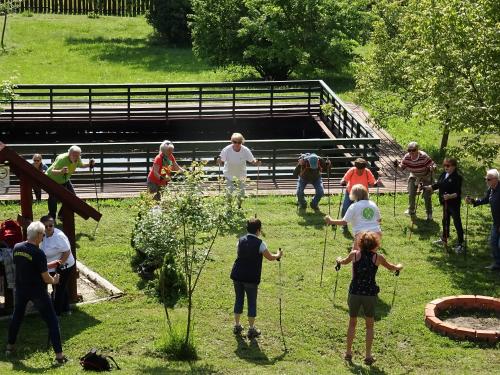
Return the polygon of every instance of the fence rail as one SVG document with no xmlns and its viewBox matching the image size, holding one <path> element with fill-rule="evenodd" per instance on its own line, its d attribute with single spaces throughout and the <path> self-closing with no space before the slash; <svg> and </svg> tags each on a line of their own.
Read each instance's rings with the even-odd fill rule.
<svg viewBox="0 0 500 375">
<path fill-rule="evenodd" d="M 110 16 L 134 16 L 145 14 L 151 7 L 151 0 L 22 0 L 19 12 L 29 11 L 35 13 L 77 14 L 88 14 L 92 12 L 95 14 Z"/>
</svg>

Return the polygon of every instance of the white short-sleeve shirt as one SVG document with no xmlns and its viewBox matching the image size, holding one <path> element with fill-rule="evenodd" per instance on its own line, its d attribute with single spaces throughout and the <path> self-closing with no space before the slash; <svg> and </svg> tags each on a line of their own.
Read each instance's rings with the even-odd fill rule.
<svg viewBox="0 0 500 375">
<path fill-rule="evenodd" d="M 233 149 L 232 144 L 227 146 L 221 151 L 220 156 L 222 161 L 224 161 L 224 166 L 223 171 L 225 178 L 231 181 L 235 177 L 239 179 L 246 179 L 246 162 L 251 162 L 255 159 L 252 153 L 246 146 L 242 145 L 240 150 L 241 151 L 237 152 Z"/>
<path fill-rule="evenodd" d="M 52 236 L 48 237 L 44 236 L 43 240 L 40 245 L 40 249 L 44 252 L 47 258 L 47 263 L 54 261 L 61 258 L 62 254 L 69 250 L 70 254 L 65 264 L 66 267 L 70 267 L 75 264 L 75 260 L 71 252 L 71 247 L 68 239 L 64 233 L 60 230 L 54 227 L 54 232 Z M 51 268 L 47 271 L 51 272 L 55 272 L 57 268 Z"/>
<path fill-rule="evenodd" d="M 352 204 L 348 209 L 343 219 L 345 221 L 351 224 L 353 229 L 354 234 L 364 231 L 382 232 L 379 224 L 380 216 L 380 212 L 378 208 L 374 202 L 367 200 L 362 200 Z"/>
<path fill-rule="evenodd" d="M 265 242 L 262 239 L 262 241 L 259 248 L 259 253 L 262 254 L 267 250 L 267 246 Z M 259 237 L 255 235 L 250 233 L 247 233 L 247 236 L 252 236 L 257 238 Z M 239 240 L 236 244 L 236 250 L 238 251 Z"/>
</svg>

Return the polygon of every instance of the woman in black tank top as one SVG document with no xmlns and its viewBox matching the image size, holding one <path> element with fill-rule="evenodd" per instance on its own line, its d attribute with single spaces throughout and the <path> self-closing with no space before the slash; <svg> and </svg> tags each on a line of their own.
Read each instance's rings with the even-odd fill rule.
<svg viewBox="0 0 500 375">
<path fill-rule="evenodd" d="M 353 250 L 346 258 L 338 257 L 337 263 L 343 265 L 353 263 L 352 269 L 353 275 L 349 289 L 348 302 L 350 319 L 347 334 L 347 346 L 344 358 L 348 361 L 352 361 L 352 344 L 354 339 L 358 315 L 362 306 L 364 311 L 366 326 L 366 353 L 364 361 L 368 366 L 376 362 L 371 353 L 374 335 L 374 323 L 375 309 L 379 288 L 376 282 L 376 275 L 379 264 L 392 271 L 398 271 L 403 268 L 401 264 L 394 265 L 386 260 L 383 255 L 377 254 L 377 250 L 380 245 L 380 240 L 377 234 L 373 232 L 364 232 L 359 235 L 358 246 L 360 250 Z"/>
</svg>

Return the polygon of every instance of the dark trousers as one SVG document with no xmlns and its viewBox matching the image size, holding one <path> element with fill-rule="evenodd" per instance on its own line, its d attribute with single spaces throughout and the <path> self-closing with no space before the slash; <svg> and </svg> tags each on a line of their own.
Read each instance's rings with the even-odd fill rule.
<svg viewBox="0 0 500 375">
<path fill-rule="evenodd" d="M 37 201 L 41 201 L 41 197 L 42 191 L 40 187 L 38 186 L 34 186 L 32 187 L 36 200 Z"/>
<path fill-rule="evenodd" d="M 48 201 L 48 206 L 49 214 L 52 218 L 57 219 L 56 215 L 57 213 L 57 205 L 58 201 L 54 195 L 49 194 Z M 67 181 L 67 182 L 61 185 L 74 194 L 75 194 L 75 192 L 73 186 L 70 181 Z"/>
<path fill-rule="evenodd" d="M 464 240 L 464 233 L 461 219 L 460 210 L 460 204 L 454 204 L 446 203 L 446 209 L 443 205 L 443 218 L 442 222 L 443 228 L 443 239 L 448 239 L 450 231 L 450 218 L 454 218 L 453 219 L 454 226 L 456 230 L 459 244 L 463 244 Z"/>
<path fill-rule="evenodd" d="M 59 316 L 64 312 L 70 311 L 69 300 L 67 286 L 68 288 L 68 283 L 76 267 L 76 264 L 71 267 L 64 269 L 58 271 L 60 276 L 59 283 L 53 287 L 55 288 L 53 299 L 54 303 L 54 308 L 57 316 Z M 54 276 L 56 272 L 49 273 Z"/>
<path fill-rule="evenodd" d="M 247 297 L 248 311 L 248 317 L 256 317 L 257 303 L 257 296 L 258 284 L 241 282 L 233 280 L 235 295 L 234 314 L 240 314 L 243 312 L 245 292 Z"/>
<path fill-rule="evenodd" d="M 21 288 L 17 287 L 15 294 L 15 307 L 9 327 L 8 336 L 8 345 L 14 345 L 22 322 L 24 318 L 27 303 L 31 300 L 45 322 L 48 326 L 50 339 L 55 353 L 62 353 L 62 348 L 58 320 L 56 316 L 52 302 L 48 294 L 45 290 L 34 290 L 30 288 Z"/>
</svg>

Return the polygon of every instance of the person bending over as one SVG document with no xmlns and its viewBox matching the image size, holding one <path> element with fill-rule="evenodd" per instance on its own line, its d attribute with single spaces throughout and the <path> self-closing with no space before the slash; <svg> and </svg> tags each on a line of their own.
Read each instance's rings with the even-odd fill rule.
<svg viewBox="0 0 500 375">
<path fill-rule="evenodd" d="M 63 353 L 58 322 L 52 302 L 47 292 L 46 284 L 58 284 L 59 280 L 59 275 L 51 276 L 48 272 L 46 256 L 38 246 L 41 243 L 45 233 L 45 227 L 41 222 L 37 221 L 31 223 L 27 229 L 27 241 L 19 243 L 15 245 L 13 255 L 16 268 L 15 291 L 15 304 L 13 313 L 8 332 L 8 342 L 6 350 L 6 355 L 11 355 L 14 351 L 16 339 L 22 322 L 24 317 L 26 307 L 29 301 L 32 301 L 35 307 L 39 312 L 42 318 L 48 326 L 50 339 L 54 350 L 56 354 L 56 362 L 63 363 L 67 361 Z"/>
<path fill-rule="evenodd" d="M 331 161 L 327 161 L 313 153 L 305 153 L 299 158 L 298 163 L 293 173 L 294 177 L 298 178 L 297 183 L 297 189 L 296 193 L 298 201 L 298 205 L 300 209 L 305 209 L 307 205 L 305 198 L 304 191 L 307 184 L 312 184 L 315 190 L 315 195 L 311 201 L 310 205 L 313 210 L 319 210 L 319 203 L 324 194 L 323 184 L 321 175 L 322 171 L 331 167 Z"/>
<path fill-rule="evenodd" d="M 283 254 L 281 250 L 275 254 L 271 254 L 266 245 L 259 237 L 261 233 L 262 225 L 260 219 L 251 219 L 247 221 L 247 234 L 239 239 L 237 246 L 237 257 L 233 265 L 230 276 L 233 281 L 235 294 L 234 313 L 234 326 L 233 330 L 234 334 L 239 334 L 244 330 L 240 322 L 240 317 L 243 311 L 245 293 L 247 297 L 248 322 L 249 326 L 247 336 L 250 339 L 258 337 L 261 333 L 255 326 L 255 321 L 257 314 L 257 295 L 258 287 L 261 279 L 262 261 L 264 256 L 268 261 L 279 260 Z"/>
<path fill-rule="evenodd" d="M 404 267 L 400 264 L 394 265 L 386 260 L 383 255 L 376 253 L 380 245 L 378 236 L 372 232 L 362 232 L 359 237 L 358 244 L 359 250 L 352 251 L 346 258 L 339 257 L 335 260 L 338 264 L 345 265 L 352 262 L 352 279 L 349 288 L 348 300 L 349 314 L 350 317 L 347 334 L 347 345 L 344 359 L 348 361 L 352 361 L 352 346 L 355 335 L 357 320 L 362 306 L 364 312 L 366 328 L 366 339 L 365 364 L 370 365 L 374 363 L 375 359 L 372 355 L 372 348 L 374 336 L 374 325 L 375 311 L 377 300 L 377 296 L 380 290 L 376 282 L 376 273 L 380 264 L 389 270 L 394 271 L 399 271 Z"/>
</svg>

